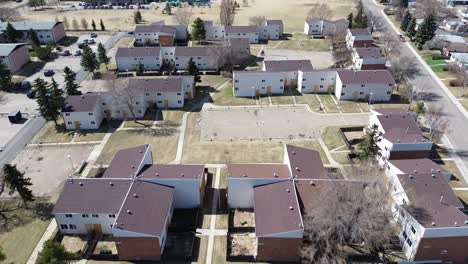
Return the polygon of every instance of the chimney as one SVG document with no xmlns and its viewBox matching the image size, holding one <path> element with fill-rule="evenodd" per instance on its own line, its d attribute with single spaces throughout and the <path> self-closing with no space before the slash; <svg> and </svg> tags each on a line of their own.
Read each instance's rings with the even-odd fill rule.
<svg viewBox="0 0 468 264">
<path fill-rule="evenodd" d="M 129 210 L 125 211 L 128 212 L 126 213 L 131 215 L 133 213 Z"/>
<path fill-rule="evenodd" d="M 79 186 L 83 186 L 83 183 L 81 182 L 79 182 Z"/>
<path fill-rule="evenodd" d="M 110 187 L 111 186 L 113 186 L 115 185 L 111 182 L 109 182 Z"/>
<path fill-rule="evenodd" d="M 292 206 L 289 207 L 290 210 L 294 210 L 294 207 Z"/>
<path fill-rule="evenodd" d="M 135 193 L 132 195 L 136 198 L 138 198 L 138 195 Z"/>
</svg>

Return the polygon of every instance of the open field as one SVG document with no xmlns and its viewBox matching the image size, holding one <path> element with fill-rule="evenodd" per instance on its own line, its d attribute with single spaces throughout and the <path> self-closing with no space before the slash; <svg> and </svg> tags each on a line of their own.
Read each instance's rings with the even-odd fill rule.
<svg viewBox="0 0 468 264">
<path fill-rule="evenodd" d="M 249 7 L 242 6 L 237 10 L 234 25 L 247 25 L 250 17 L 259 15 L 259 9 L 262 15 L 270 19 L 283 19 L 285 27 L 285 32 L 303 32 L 304 20 L 312 4 L 317 3 L 327 3 L 332 9 L 333 19 L 340 18 L 345 18 L 354 7 L 354 2 L 350 0 L 331 0 L 327 1 L 321 0 L 292 0 L 285 2 L 281 1 L 261 0 L 249 1 Z M 116 10 L 98 10 L 100 9 L 68 11 L 50 9 L 46 9 L 41 11 L 33 11 L 22 15 L 25 20 L 50 20 L 56 17 L 60 19 L 66 16 L 70 24 L 73 19 L 77 19 L 79 21 L 83 18 L 90 20 L 91 18 L 100 19 L 102 18 L 107 30 L 133 30 L 135 24 L 133 18 L 133 10 L 120 9 Z M 195 17 L 200 17 L 205 20 L 211 20 L 219 24 L 219 8 L 218 4 L 213 4 L 211 8 L 207 7 L 202 7 L 187 8 L 193 12 Z M 168 15 L 162 14 L 161 10 L 140 10 L 145 23 L 151 23 L 165 19 L 168 24 L 176 23 L 176 19 L 174 15 Z M 177 12 L 177 8 L 173 8 L 172 13 Z M 75 2 L 69 2 L 69 5 L 77 3 Z"/>
<path fill-rule="evenodd" d="M 321 157 L 324 163 L 329 163 L 317 140 L 313 139 L 274 140 L 250 141 L 246 140 L 233 142 L 222 142 L 200 141 L 201 130 L 199 125 L 200 119 L 200 113 L 191 113 L 188 117 L 182 162 L 189 164 L 193 163 L 197 164 L 214 163 L 227 163 L 231 162 L 235 163 L 250 162 L 268 162 L 277 163 L 283 161 L 284 143 L 304 147 L 316 150 L 321 153 Z"/>
</svg>

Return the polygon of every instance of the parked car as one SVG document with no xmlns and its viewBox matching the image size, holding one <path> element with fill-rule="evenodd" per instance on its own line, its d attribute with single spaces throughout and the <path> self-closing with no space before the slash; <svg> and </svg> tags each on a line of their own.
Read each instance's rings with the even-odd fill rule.
<svg viewBox="0 0 468 264">
<path fill-rule="evenodd" d="M 59 52 L 62 51 L 62 47 L 58 46 L 54 49 Z"/>
<path fill-rule="evenodd" d="M 16 90 L 27 90 L 31 89 L 32 86 L 30 82 L 28 81 L 23 81 L 19 82 L 16 82 L 14 85 L 13 89 Z"/>
<path fill-rule="evenodd" d="M 35 98 L 36 92 L 33 90 L 30 91 L 26 94 L 28 98 L 33 99 Z"/>
<path fill-rule="evenodd" d="M 97 34 L 93 32 L 93 33 L 90 34 L 91 39 L 92 38 L 96 38 L 98 35 Z"/>
<path fill-rule="evenodd" d="M 398 35 L 398 36 L 400 40 L 400 41 L 405 42 L 406 42 L 406 40 L 403 35 L 399 34 Z"/>
<path fill-rule="evenodd" d="M 47 70 L 44 72 L 44 76 L 49 77 L 53 76 L 55 73 L 53 70 L 49 69 L 50 70 Z"/>
<path fill-rule="evenodd" d="M 70 56 L 71 54 L 69 50 L 64 50 L 62 54 L 64 56 Z"/>
<path fill-rule="evenodd" d="M 81 50 L 77 50 L 75 51 L 74 51 L 73 55 L 76 56 L 80 56 L 81 54 Z"/>
<path fill-rule="evenodd" d="M 19 3 L 23 2 L 21 1 L 23 0 L 17 0 L 14 2 Z"/>
<path fill-rule="evenodd" d="M 88 44 L 89 40 L 88 39 L 84 39 L 83 42 L 84 44 Z"/>
<path fill-rule="evenodd" d="M 96 43 L 94 39 L 90 39 L 89 41 L 88 39 L 88 44 L 95 44 Z"/>
<path fill-rule="evenodd" d="M 81 49 L 82 49 L 86 46 L 88 45 L 84 43 L 80 43 L 79 45 L 78 43 L 78 48 Z"/>
</svg>

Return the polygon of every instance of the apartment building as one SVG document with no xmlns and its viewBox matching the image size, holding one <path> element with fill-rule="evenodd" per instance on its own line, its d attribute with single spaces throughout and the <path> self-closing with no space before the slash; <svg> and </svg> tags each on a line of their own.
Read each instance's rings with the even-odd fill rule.
<svg viewBox="0 0 468 264">
<path fill-rule="evenodd" d="M 302 93 L 329 93 L 329 94 L 333 93 L 335 89 L 337 71 L 333 70 L 313 70 L 311 71 L 298 71 L 298 91 Z"/>
<path fill-rule="evenodd" d="M 372 109 L 369 122 L 369 127 L 376 126 L 381 135 L 382 139 L 378 142 L 381 152 L 380 164 L 386 164 L 388 160 L 411 159 L 429 158 L 432 149 L 433 143 L 424 137 L 423 134 L 416 121 L 417 114 L 399 109 L 385 108 L 387 109 Z"/>
<path fill-rule="evenodd" d="M 136 71 L 141 63 L 145 70 L 160 70 L 162 64 L 161 51 L 161 47 L 135 47 L 133 48 L 117 48 L 117 51 L 115 57 L 117 68 L 120 71 Z"/>
<path fill-rule="evenodd" d="M 282 94 L 284 91 L 285 83 L 284 74 L 280 72 L 249 71 L 233 71 L 233 95 L 237 97 L 257 97 L 262 95 L 275 94 Z"/>
<path fill-rule="evenodd" d="M 204 21 L 204 26 L 206 34 L 205 35 L 205 40 L 210 41 L 220 41 L 224 39 L 225 31 L 225 27 L 222 25 L 216 25 L 212 22 L 214 21 Z"/>
<path fill-rule="evenodd" d="M 337 70 L 337 75 L 336 79 L 335 92 L 337 99 L 342 100 L 355 100 L 353 101 L 363 100 L 371 102 L 385 102 L 390 101 L 395 81 L 388 70 L 364 70 L 360 71 L 346 70 Z"/>
<path fill-rule="evenodd" d="M 10 22 L 13 27 L 18 31 L 23 32 L 23 37 L 17 41 L 22 42 L 28 43 L 30 38 L 29 33 L 32 29 L 36 33 L 41 44 L 56 43 L 63 39 L 66 35 L 63 23 L 61 22 L 37 21 L 21 21 L 17 22 Z M 0 22 L 0 31 L 4 33 L 9 22 Z M 6 41 L 4 34 L 2 35 L 3 39 L 0 40 L 2 42 Z"/>
<path fill-rule="evenodd" d="M 373 37 L 369 32 L 367 29 L 347 29 L 346 39 L 347 47 L 350 49 L 360 47 L 369 47 L 373 46 Z"/>
<path fill-rule="evenodd" d="M 163 25 L 156 24 L 154 25 L 137 25 L 134 32 L 135 36 L 135 43 L 140 46 L 144 46 L 145 45 L 149 46 L 153 45 L 168 46 L 174 46 L 176 35 L 176 29 Z"/>
<path fill-rule="evenodd" d="M 158 261 L 163 254 L 168 235 L 168 228 L 170 224 L 174 209 L 199 208 L 203 199 L 206 181 L 206 174 L 203 166 L 193 165 L 153 165 L 151 145 L 144 145 L 133 148 L 125 149 L 118 151 L 102 178 L 71 178 L 66 180 L 63 190 L 52 212 L 61 233 L 65 235 L 109 235 L 111 240 L 116 242 L 117 252 L 119 260 Z"/>
<path fill-rule="evenodd" d="M 245 38 L 249 39 L 249 43 L 251 44 L 255 44 L 259 42 L 259 36 L 260 36 L 258 27 L 256 26 L 225 26 L 224 29 L 224 40 L 227 44 L 229 38 Z"/>
<path fill-rule="evenodd" d="M 15 72 L 21 69 L 24 65 L 30 61 L 30 57 L 28 49 L 26 44 L 17 43 L 15 44 L 0 44 L 0 60 L 10 71 Z"/>
<path fill-rule="evenodd" d="M 282 20 L 266 20 L 262 25 L 258 26 L 228 26 L 216 25 L 211 21 L 204 21 L 205 30 L 206 34 L 205 39 L 209 41 L 223 41 L 227 43 L 230 38 L 247 38 L 251 44 L 257 43 L 261 40 L 276 40 L 281 38 L 283 34 L 284 26 Z"/>
<path fill-rule="evenodd" d="M 267 20 L 260 26 L 258 26 L 259 38 L 259 40 L 277 40 L 281 38 L 283 34 L 283 30 L 284 26 L 282 20 Z"/>
<path fill-rule="evenodd" d="M 352 53 L 353 70 L 377 70 L 386 69 L 386 60 L 383 54 L 381 48 L 373 46 L 371 47 L 361 47 L 353 48 Z"/>
<path fill-rule="evenodd" d="M 313 67 L 310 60 L 265 60 L 263 66 L 262 70 L 266 72 L 272 72 L 281 73 L 283 77 L 285 87 L 296 88 L 298 83 L 298 71 L 312 71 Z"/>
<path fill-rule="evenodd" d="M 349 21 L 345 19 L 341 19 L 333 21 L 328 20 L 315 17 L 310 17 L 305 20 L 304 25 L 304 34 L 309 36 L 316 37 L 323 37 L 336 32 L 345 32 L 349 25 Z"/>
<path fill-rule="evenodd" d="M 68 96 L 65 101 L 65 105 L 62 111 L 62 115 L 66 129 L 69 130 L 78 130 L 82 129 L 87 130 L 98 129 L 103 121 L 104 117 L 103 113 L 101 109 L 101 95 L 98 93 L 87 93 L 87 94 L 72 96 Z"/>
<path fill-rule="evenodd" d="M 216 48 L 212 47 L 175 47 L 174 54 L 174 61 L 176 69 L 180 70 L 184 70 L 188 68 L 188 62 L 192 59 L 195 63 L 197 65 L 198 69 L 202 71 L 217 70 L 219 62 L 218 61 L 219 54 Z"/>
<path fill-rule="evenodd" d="M 228 46 L 230 46 L 233 54 L 236 54 L 236 56 L 245 57 L 250 55 L 251 53 L 249 40 L 246 38 L 230 38 L 228 41 Z"/>
</svg>

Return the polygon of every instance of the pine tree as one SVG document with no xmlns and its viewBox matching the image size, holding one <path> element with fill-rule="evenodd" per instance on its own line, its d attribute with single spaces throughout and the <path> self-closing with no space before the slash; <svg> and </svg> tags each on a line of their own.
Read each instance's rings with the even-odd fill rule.
<svg viewBox="0 0 468 264">
<path fill-rule="evenodd" d="M 8 69 L 6 64 L 1 61 L 0 62 L 0 90 L 9 92 L 8 91 L 11 89 L 12 85 L 12 75 L 10 70 Z"/>
<path fill-rule="evenodd" d="M 365 135 L 363 140 L 358 146 L 357 157 L 361 160 L 365 160 L 369 161 L 381 156 L 381 150 L 377 143 L 381 134 L 378 129 L 376 125 L 375 125 L 370 128 L 368 128 Z"/>
<path fill-rule="evenodd" d="M 193 22 L 192 27 L 192 38 L 193 40 L 197 40 L 200 44 L 200 41 L 206 37 L 206 33 L 205 29 L 204 22 L 201 18 L 197 17 Z"/>
<path fill-rule="evenodd" d="M 139 61 L 138 65 L 137 66 L 136 75 L 138 76 L 142 76 L 144 72 L 144 65 Z"/>
<path fill-rule="evenodd" d="M 168 15 L 172 15 L 172 13 L 171 4 L 168 2 L 166 2 L 166 4 L 165 8 L 166 12 Z"/>
<path fill-rule="evenodd" d="M 368 28 L 368 19 L 367 15 L 364 14 L 362 17 L 360 25 L 360 28 Z M 372 32 L 371 33 L 372 35 Z"/>
<path fill-rule="evenodd" d="M 68 66 L 64 68 L 64 74 L 65 88 L 64 88 L 67 95 L 81 95 L 82 93 L 78 90 L 80 86 L 76 83 L 76 73 L 73 71 L 72 71 Z"/>
<path fill-rule="evenodd" d="M 85 70 L 90 72 L 94 74 L 97 69 L 99 68 L 99 62 L 95 54 L 88 45 L 83 48 L 83 52 L 81 58 L 80 64 Z"/>
<path fill-rule="evenodd" d="M 39 46 L 40 46 L 40 41 L 38 37 L 36 32 L 32 29 L 30 29 L 29 32 L 29 37 L 33 48 L 35 48 Z"/>
<path fill-rule="evenodd" d="M 141 23 L 143 19 L 142 20 L 142 16 L 139 10 L 138 9 L 135 13 L 134 11 L 134 20 L 135 24 L 137 24 Z"/>
<path fill-rule="evenodd" d="M 92 19 L 92 23 L 91 24 L 93 31 L 96 31 L 96 24 L 94 20 L 95 19 Z"/>
<path fill-rule="evenodd" d="M 107 53 L 105 48 L 103 44 L 101 43 L 99 43 L 98 46 L 98 59 L 99 63 L 104 64 L 105 64 L 107 70 L 108 68 L 108 64 L 110 63 L 110 59 L 107 55 L 106 53 Z"/>
<path fill-rule="evenodd" d="M 51 239 L 46 241 L 42 250 L 38 255 L 36 262 L 36 264 L 48 264 L 52 263 L 59 264 L 65 264 L 70 263 L 74 260 L 78 258 L 77 254 L 66 251 L 65 247 L 59 242 L 57 242 Z"/>
<path fill-rule="evenodd" d="M 62 110 L 65 104 L 65 99 L 63 95 L 63 91 L 59 88 L 58 84 L 55 80 L 53 77 L 48 87 L 50 91 L 50 100 L 52 104 L 53 110 L 55 109 L 55 111 L 51 112 L 51 114 L 50 118 L 53 118 L 55 125 L 57 125 L 57 121 L 60 117 L 61 110 Z"/>
<path fill-rule="evenodd" d="M 22 33 L 14 28 L 12 24 L 8 22 L 7 27 L 6 25 L 5 33 L 6 37 L 9 42 L 13 43 L 18 42 L 16 41 L 22 37 Z"/>
<path fill-rule="evenodd" d="M 363 20 L 363 14 L 364 16 L 362 1 L 360 0 L 357 5 L 356 10 L 357 8 L 357 13 L 354 19 L 353 23 L 353 27 L 360 28 L 362 28 Z"/>
<path fill-rule="evenodd" d="M 198 67 L 196 65 L 192 58 L 191 57 L 188 63 L 188 67 L 187 71 L 188 75 L 190 75 L 194 76 L 195 83 L 196 82 L 201 82 L 201 78 Z"/>
<path fill-rule="evenodd" d="M 105 26 L 102 19 L 100 19 L 100 23 L 101 31 L 105 31 Z"/>
<path fill-rule="evenodd" d="M 436 31 L 438 26 L 437 25 L 436 17 L 434 13 L 433 13 L 424 19 L 424 20 L 421 25 L 419 25 L 418 29 L 415 35 L 414 40 L 417 45 L 418 49 L 422 49 L 423 45 L 427 42 L 426 41 L 432 40 L 435 35 L 435 31 Z"/>
<path fill-rule="evenodd" d="M 349 29 L 353 28 L 353 13 L 350 13 L 347 18 L 349 25 L 348 23 L 348 27 Z"/>
<path fill-rule="evenodd" d="M 406 32 L 405 30 L 405 35 L 409 37 L 412 41 L 416 34 L 416 27 L 417 23 L 416 22 L 416 18 L 412 18 L 410 22 L 407 27 Z"/>
<path fill-rule="evenodd" d="M 20 196 L 25 204 L 28 202 L 34 201 L 32 192 L 29 188 L 32 184 L 30 178 L 23 177 L 25 174 L 19 171 L 15 165 L 5 164 L 2 171 L 4 177 L 4 181 L 6 186 L 9 190 L 9 194 L 10 196 L 17 192 Z"/>
<path fill-rule="evenodd" d="M 398 2 L 398 6 L 404 8 L 408 8 L 408 0 L 399 0 Z"/>
<path fill-rule="evenodd" d="M 410 23 L 412 18 L 411 13 L 407 10 L 401 21 L 401 23 L 400 28 L 405 32 L 406 32 L 408 27 Z"/>
<path fill-rule="evenodd" d="M 54 106 L 49 87 L 47 82 L 40 78 L 37 78 L 34 83 L 34 89 L 36 92 L 36 100 L 38 104 L 38 109 L 41 115 L 48 121 L 52 121 L 56 120 L 56 112 L 57 112 Z"/>
</svg>

